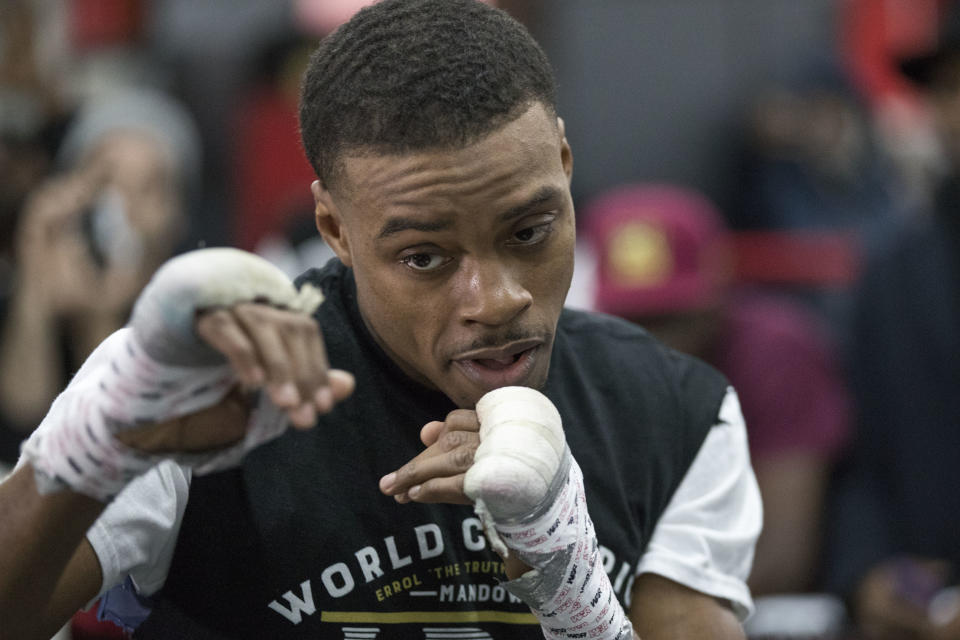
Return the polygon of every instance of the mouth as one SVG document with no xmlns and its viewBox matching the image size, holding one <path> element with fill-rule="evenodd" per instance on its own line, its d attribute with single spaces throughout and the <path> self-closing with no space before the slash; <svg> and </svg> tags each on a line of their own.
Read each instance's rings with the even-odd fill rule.
<svg viewBox="0 0 960 640">
<path fill-rule="evenodd" d="M 538 358 L 543 342 L 537 339 L 512 342 L 500 347 L 476 350 L 462 354 L 452 361 L 454 366 L 469 380 L 486 391 L 505 386 L 521 386 L 531 373 Z"/>
</svg>

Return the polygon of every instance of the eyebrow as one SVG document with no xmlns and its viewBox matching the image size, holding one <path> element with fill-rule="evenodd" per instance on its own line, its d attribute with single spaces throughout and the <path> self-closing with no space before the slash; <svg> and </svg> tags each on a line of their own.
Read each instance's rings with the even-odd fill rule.
<svg viewBox="0 0 960 640">
<path fill-rule="evenodd" d="M 436 220 L 422 220 L 415 218 L 403 216 L 396 216 L 387 220 L 378 233 L 377 239 L 382 239 L 401 232 L 409 230 L 424 232 L 435 232 L 448 230 L 453 227 L 455 221 L 451 218 Z M 503 222 L 524 216 L 546 203 L 559 198 L 561 190 L 553 186 L 544 186 L 539 189 L 529 200 L 502 213 L 498 218 Z"/>
<path fill-rule="evenodd" d="M 562 193 L 560 189 L 551 185 L 546 185 L 538 189 L 535 193 L 529 200 L 504 212 L 500 216 L 500 220 L 505 222 L 529 214 L 546 203 L 559 199 Z"/>
<path fill-rule="evenodd" d="M 403 231 L 412 230 L 424 232 L 435 232 L 447 230 L 453 226 L 453 219 L 448 219 L 429 221 L 420 220 L 415 218 L 400 216 L 389 218 L 380 230 L 377 239 L 382 239 Z"/>
</svg>

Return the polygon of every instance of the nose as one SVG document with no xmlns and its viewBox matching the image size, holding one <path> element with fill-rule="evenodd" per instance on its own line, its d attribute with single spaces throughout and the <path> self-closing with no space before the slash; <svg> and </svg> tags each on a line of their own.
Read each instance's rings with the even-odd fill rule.
<svg viewBox="0 0 960 640">
<path fill-rule="evenodd" d="M 499 260 L 464 260 L 460 268 L 462 278 L 459 290 L 461 317 L 462 321 L 469 324 L 475 323 L 492 326 L 499 326 L 508 324 L 532 305 L 533 296 L 523 283 L 517 270 Z"/>
</svg>

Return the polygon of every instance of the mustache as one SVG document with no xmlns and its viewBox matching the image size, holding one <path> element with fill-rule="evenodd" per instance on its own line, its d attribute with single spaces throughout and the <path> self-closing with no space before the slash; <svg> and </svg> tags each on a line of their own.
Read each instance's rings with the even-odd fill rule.
<svg viewBox="0 0 960 640">
<path fill-rule="evenodd" d="M 476 338 L 469 343 L 462 344 L 453 350 L 454 355 L 484 349 L 498 348 L 509 343 L 533 339 L 541 341 L 545 344 L 552 343 L 553 332 L 548 330 L 539 330 L 527 328 L 512 328 L 505 332 L 485 334 Z"/>
</svg>

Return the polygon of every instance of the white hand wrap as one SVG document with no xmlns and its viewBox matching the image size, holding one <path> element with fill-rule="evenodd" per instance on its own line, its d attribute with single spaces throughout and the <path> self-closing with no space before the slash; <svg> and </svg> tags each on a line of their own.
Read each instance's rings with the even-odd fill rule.
<svg viewBox="0 0 960 640">
<path fill-rule="evenodd" d="M 157 272 L 136 303 L 129 330 L 123 330 L 91 356 L 92 370 L 86 364 L 72 383 L 57 397 L 37 431 L 23 444 L 23 457 L 33 465 L 38 489 L 42 494 L 68 488 L 107 502 L 132 479 L 168 457 L 203 474 L 235 466 L 249 450 L 281 434 L 287 425 L 285 414 L 260 393 L 243 440 L 227 448 L 211 452 L 189 454 L 147 455 L 121 444 L 113 435 L 122 431 L 187 415 L 220 402 L 237 381 L 225 358 L 195 336 L 194 323 L 198 310 L 256 300 L 310 315 L 323 299 L 318 290 L 304 286 L 299 292 L 279 269 L 258 257 L 235 249 L 204 249 L 185 254 L 168 262 Z"/>
<path fill-rule="evenodd" d="M 627 640 L 633 637 L 632 627 L 616 596 L 600 559 L 594 528 L 587 510 L 582 474 L 565 443 L 560 416 L 548 398 L 531 388 L 507 387 L 489 392 L 477 404 L 481 443 L 465 479 L 465 492 L 473 501 L 492 547 L 506 557 L 508 548 L 533 569 L 520 578 L 503 584 L 505 588 L 528 604 L 540 622 L 545 637 L 549 639 L 588 638 Z"/>
</svg>

